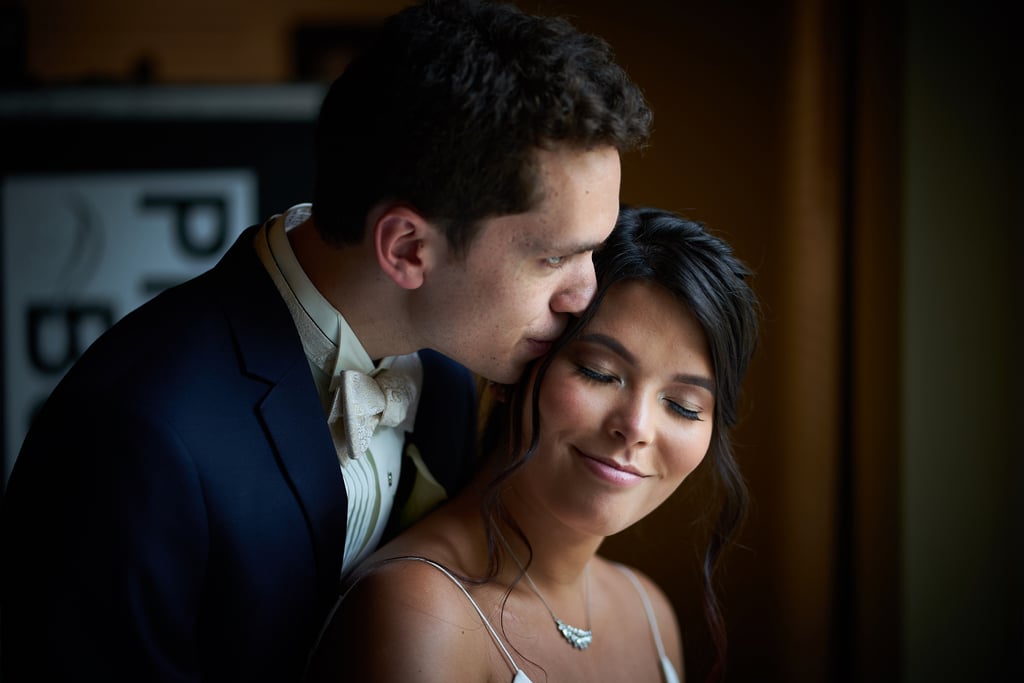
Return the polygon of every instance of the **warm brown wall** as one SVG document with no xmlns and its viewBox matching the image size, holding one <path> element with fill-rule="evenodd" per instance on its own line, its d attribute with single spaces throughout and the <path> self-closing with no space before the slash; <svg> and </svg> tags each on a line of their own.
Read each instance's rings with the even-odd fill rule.
<svg viewBox="0 0 1024 683">
<path fill-rule="evenodd" d="M 28 67 L 33 76 L 47 82 L 85 78 L 129 79 L 140 59 L 151 59 L 157 81 L 181 83 L 238 82 L 279 82 L 291 78 L 291 31 L 296 24 L 341 19 L 358 23 L 374 21 L 410 3 L 400 0 L 22 0 L 29 20 Z"/>
</svg>

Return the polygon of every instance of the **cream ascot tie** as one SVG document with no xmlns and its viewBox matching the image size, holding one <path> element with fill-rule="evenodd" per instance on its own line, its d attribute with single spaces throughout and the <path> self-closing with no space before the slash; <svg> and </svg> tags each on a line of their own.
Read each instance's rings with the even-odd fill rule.
<svg viewBox="0 0 1024 683">
<path fill-rule="evenodd" d="M 396 427 L 405 420 L 409 407 L 416 398 L 416 387 L 412 378 L 405 374 L 391 369 L 383 369 L 372 376 L 358 371 L 342 371 L 332 377 L 329 390 L 332 394 L 328 423 L 336 449 L 352 458 L 357 458 L 368 450 L 371 439 L 378 427 Z"/>
</svg>

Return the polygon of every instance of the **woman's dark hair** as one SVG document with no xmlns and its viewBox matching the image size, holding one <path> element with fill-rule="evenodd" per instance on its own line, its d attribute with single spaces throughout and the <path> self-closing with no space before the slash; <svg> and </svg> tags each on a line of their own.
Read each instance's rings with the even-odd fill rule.
<svg viewBox="0 0 1024 683">
<path fill-rule="evenodd" d="M 487 522 L 492 573 L 497 571 L 499 561 L 492 526 L 499 521 L 519 530 L 499 499 L 503 482 L 531 458 L 539 441 L 541 421 L 538 405 L 539 391 L 548 367 L 559 350 L 585 330 L 610 287 L 626 280 L 652 282 L 668 291 L 693 314 L 704 330 L 711 358 L 715 389 L 713 430 L 706 461 L 720 495 L 717 517 L 707 546 L 702 569 L 705 614 L 717 651 L 717 659 L 708 680 L 718 680 L 723 674 L 727 643 L 724 620 L 712 581 L 723 551 L 737 534 L 748 507 L 748 492 L 733 455 L 729 434 L 736 421 L 740 386 L 757 343 L 759 309 L 756 297 L 747 282 L 750 272 L 725 241 L 709 233 L 702 224 L 660 209 L 623 207 L 613 232 L 594 258 L 599 290 L 587 310 L 564 332 L 549 354 L 538 362 L 535 382 L 529 383 L 533 367 L 527 369 L 521 382 L 509 388 L 506 402 L 493 412 L 482 439 L 485 454 L 498 454 L 502 470 L 489 486 L 482 502 L 482 512 Z M 523 408 L 530 400 L 531 443 L 523 444 Z"/>
<path fill-rule="evenodd" d="M 652 114 L 641 92 L 614 59 L 609 46 L 598 37 L 580 32 L 564 19 L 529 15 L 509 4 L 476 0 L 429 0 L 398 12 L 383 24 L 370 47 L 354 59 L 326 93 L 317 125 L 313 217 L 324 240 L 333 244 L 360 243 L 369 211 L 383 201 L 402 202 L 441 226 L 456 253 L 464 253 L 484 218 L 530 211 L 542 198 L 535 166 L 535 150 L 561 148 L 584 150 L 610 145 L 623 152 L 639 147 L 647 138 Z"/>
</svg>

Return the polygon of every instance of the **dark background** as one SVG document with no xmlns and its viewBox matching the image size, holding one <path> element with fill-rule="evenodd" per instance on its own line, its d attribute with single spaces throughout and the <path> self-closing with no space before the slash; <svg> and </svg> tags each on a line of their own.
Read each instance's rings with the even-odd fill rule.
<svg viewBox="0 0 1024 683">
<path fill-rule="evenodd" d="M 624 159 L 623 200 L 671 208 L 703 221 L 728 239 L 757 272 L 754 284 L 765 305 L 764 338 L 749 378 L 736 450 L 755 502 L 740 545 L 729 554 L 721 583 L 730 632 L 730 681 L 987 681 L 1024 679 L 1024 411 L 1021 397 L 1024 290 L 1018 274 L 1024 265 L 1021 54 L 1008 2 L 956 0 L 950 3 L 801 0 L 750 3 L 635 0 L 520 0 L 523 9 L 567 16 L 579 26 L 604 36 L 651 101 L 656 121 L 650 149 Z M 185 86 L 213 94 L 220 87 L 321 83 L 337 71 L 380 17 L 406 4 L 397 0 L 137 1 L 26 0 L 0 3 L 0 176 L 32 171 L 245 166 L 259 173 L 261 217 L 307 199 L 313 112 L 254 121 L 229 108 L 219 114 L 127 115 L 51 106 L 67 90 L 119 94 Z M 607 554 L 636 564 L 666 588 L 683 624 L 689 680 L 703 680 L 711 658 L 696 578 L 705 493 L 698 476 L 652 517 L 606 544 Z"/>
</svg>

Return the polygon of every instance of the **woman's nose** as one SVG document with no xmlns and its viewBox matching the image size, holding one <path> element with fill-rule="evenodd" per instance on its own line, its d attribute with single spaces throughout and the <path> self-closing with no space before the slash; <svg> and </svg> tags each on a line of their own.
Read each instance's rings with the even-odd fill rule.
<svg viewBox="0 0 1024 683">
<path fill-rule="evenodd" d="M 654 426 L 654 406 L 642 397 L 631 394 L 623 396 L 610 417 L 609 426 L 613 435 L 622 440 L 627 447 L 642 446 L 649 444 L 653 440 Z"/>
</svg>

